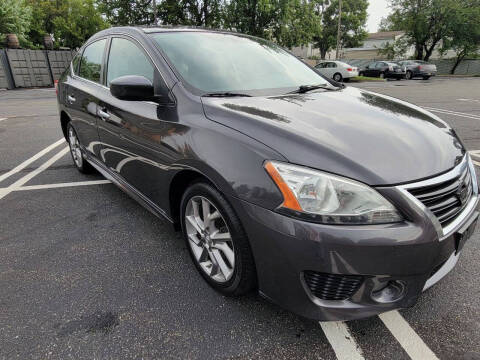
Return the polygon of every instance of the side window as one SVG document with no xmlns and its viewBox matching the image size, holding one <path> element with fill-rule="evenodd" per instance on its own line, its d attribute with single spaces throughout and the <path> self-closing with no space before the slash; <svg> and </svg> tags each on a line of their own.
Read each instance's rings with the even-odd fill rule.
<svg viewBox="0 0 480 360">
<path fill-rule="evenodd" d="M 78 73 L 78 67 L 80 62 L 81 56 L 80 52 L 79 54 L 78 52 L 73 59 L 72 62 L 72 66 L 73 72 L 76 76 Z"/>
<path fill-rule="evenodd" d="M 111 81 L 119 77 L 129 75 L 136 75 L 143 76 L 153 82 L 154 72 L 154 68 L 143 51 L 131 41 L 121 38 L 112 38 L 107 70 L 107 85 L 108 87 Z"/>
<path fill-rule="evenodd" d="M 95 42 L 87 46 L 83 52 L 80 62 L 80 68 L 78 74 L 79 76 L 84 78 L 95 82 L 100 83 L 100 78 L 102 61 L 106 42 L 106 38 Z"/>
<path fill-rule="evenodd" d="M 325 63 L 318 63 L 320 64 L 316 65 L 316 68 L 325 68 Z"/>
</svg>

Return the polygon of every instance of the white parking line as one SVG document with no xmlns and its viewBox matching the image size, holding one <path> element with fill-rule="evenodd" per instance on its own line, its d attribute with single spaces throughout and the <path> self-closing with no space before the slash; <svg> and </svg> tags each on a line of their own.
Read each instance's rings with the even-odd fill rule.
<svg viewBox="0 0 480 360">
<path fill-rule="evenodd" d="M 357 344 L 355 340 L 351 334 L 345 322 L 336 321 L 338 322 L 320 322 L 320 325 L 332 347 L 336 355 L 338 360 L 363 360 L 364 358 L 361 350 Z"/>
<path fill-rule="evenodd" d="M 413 360 L 439 360 L 436 356 L 410 326 L 406 320 L 401 315 L 398 311 L 394 310 L 394 311 L 387 312 L 379 315 L 379 317 L 388 329 L 400 344 L 410 357 Z"/>
<path fill-rule="evenodd" d="M 109 184 L 112 182 L 109 180 L 94 180 L 90 181 L 75 182 L 61 183 L 55 183 L 49 184 L 33 185 L 14 187 L 0 188 L 0 192 L 7 189 L 11 192 L 16 191 L 40 190 L 45 189 L 61 188 L 68 187 L 86 186 L 91 185 L 96 185 Z"/>
<path fill-rule="evenodd" d="M 425 109 L 429 111 L 436 112 L 444 114 L 452 115 L 460 117 L 470 118 L 471 119 L 480 120 L 480 116 L 479 115 L 464 113 L 454 111 L 443 109 L 434 108 L 428 107 L 422 107 Z"/>
<path fill-rule="evenodd" d="M 56 147 L 64 142 L 65 140 L 66 139 L 62 138 L 44 149 L 14 168 L 8 172 L 2 175 L 0 175 L 0 182 L 4 180 L 14 174 L 20 171 L 26 167 L 30 164 L 49 152 Z"/>
<path fill-rule="evenodd" d="M 474 160 L 471 161 L 475 164 L 475 165 L 480 167 L 480 162 L 478 162 Z"/>
<path fill-rule="evenodd" d="M 7 120 L 7 118 L 0 118 L 0 121 Z"/>
<path fill-rule="evenodd" d="M 8 187 L 4 188 L 0 190 L 0 199 L 1 199 L 17 188 L 21 187 L 21 186 L 46 169 L 56 161 L 62 157 L 69 152 L 69 148 L 65 147 L 59 152 L 44 163 L 39 167 L 29 173 L 18 180 Z"/>
</svg>

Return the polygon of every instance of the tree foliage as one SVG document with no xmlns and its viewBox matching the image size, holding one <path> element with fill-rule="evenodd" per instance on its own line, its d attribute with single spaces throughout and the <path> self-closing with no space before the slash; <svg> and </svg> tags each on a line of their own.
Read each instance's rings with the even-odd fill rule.
<svg viewBox="0 0 480 360">
<path fill-rule="evenodd" d="M 3 38 L 6 34 L 11 33 L 16 34 L 21 42 L 24 43 L 27 41 L 25 36 L 27 33 L 30 26 L 32 15 L 32 9 L 26 4 L 24 0 L 0 0 L 0 36 Z"/>
<path fill-rule="evenodd" d="M 152 9 L 152 0 L 97 0 L 98 5 L 98 9 L 106 18 L 109 23 L 114 26 L 139 25 L 144 25 L 153 23 L 154 17 Z"/>
<path fill-rule="evenodd" d="M 342 0 L 341 32 L 342 36 L 340 46 L 355 47 L 360 45 L 367 36 L 365 25 L 367 17 L 368 0 Z M 339 10 L 339 0 L 315 0 L 315 9 L 317 16 L 321 19 L 322 31 L 314 38 L 316 46 L 320 49 L 321 58 L 324 59 L 327 52 L 336 47 L 337 43 L 337 30 Z"/>
<path fill-rule="evenodd" d="M 416 59 L 428 61 L 434 50 L 442 40 L 446 38 L 450 31 L 457 7 L 458 0 L 390 0 L 390 5 L 393 11 L 381 24 L 382 30 L 405 30 L 409 43 L 415 47 L 415 55 Z"/>
</svg>

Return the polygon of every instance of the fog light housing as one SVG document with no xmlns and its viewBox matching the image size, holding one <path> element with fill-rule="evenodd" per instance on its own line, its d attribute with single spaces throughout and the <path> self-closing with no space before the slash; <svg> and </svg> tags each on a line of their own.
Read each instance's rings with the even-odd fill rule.
<svg viewBox="0 0 480 360">
<path fill-rule="evenodd" d="M 379 303 L 392 303 L 402 299 L 405 294 L 406 286 L 404 282 L 396 280 L 391 280 L 393 281 L 388 281 L 386 285 L 381 289 L 375 291 L 371 293 L 371 298 L 375 301 Z"/>
</svg>

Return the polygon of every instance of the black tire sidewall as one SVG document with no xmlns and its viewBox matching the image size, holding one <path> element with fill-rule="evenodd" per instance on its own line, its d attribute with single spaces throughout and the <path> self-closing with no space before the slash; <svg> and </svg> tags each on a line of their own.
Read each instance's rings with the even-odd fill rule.
<svg viewBox="0 0 480 360">
<path fill-rule="evenodd" d="M 180 216 L 180 220 L 183 237 L 189 252 L 191 258 L 198 271 L 211 287 L 225 295 L 230 296 L 245 292 L 241 287 L 246 285 L 241 282 L 248 282 L 249 279 L 245 279 L 246 273 L 244 265 L 245 255 L 250 256 L 251 252 L 248 240 L 242 227 L 239 219 L 231 206 L 220 192 L 208 183 L 201 181 L 192 183 L 184 194 L 181 201 Z M 196 259 L 191 248 L 186 230 L 185 217 L 186 207 L 190 199 L 195 196 L 202 196 L 208 199 L 219 210 L 227 224 L 233 243 L 235 255 L 235 266 L 233 275 L 227 282 L 221 283 L 214 280 L 208 275 L 203 270 Z M 250 254 L 245 254 L 245 247 L 247 247 L 246 251 L 250 251 Z"/>
<path fill-rule="evenodd" d="M 343 78 L 343 76 L 339 73 L 335 73 L 333 76 L 333 80 L 337 82 L 342 82 Z M 339 77 L 337 80 L 336 77 Z"/>
</svg>

